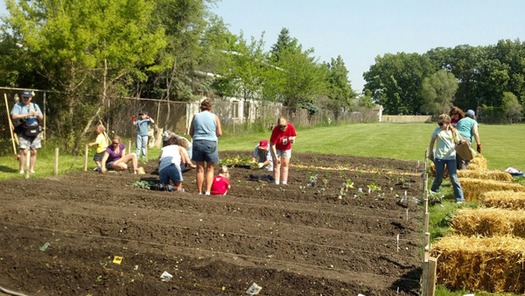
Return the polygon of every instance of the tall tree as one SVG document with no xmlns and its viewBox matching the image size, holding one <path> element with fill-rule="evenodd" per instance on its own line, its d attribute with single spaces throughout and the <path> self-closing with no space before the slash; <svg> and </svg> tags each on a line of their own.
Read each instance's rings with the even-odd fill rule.
<svg viewBox="0 0 525 296">
<path fill-rule="evenodd" d="M 317 96 L 326 94 L 327 89 L 326 76 L 327 74 L 326 67 L 318 63 L 317 59 L 313 57 L 314 49 L 308 49 L 303 51 L 302 47 L 296 39 L 289 36 L 288 29 L 283 28 L 278 38 L 277 43 L 273 45 L 271 55 L 271 60 L 278 69 L 269 84 L 273 88 L 278 92 L 277 98 L 286 106 L 291 108 L 304 107 L 312 107 Z"/>
<path fill-rule="evenodd" d="M 6 19 L 7 29 L 27 53 L 35 68 L 49 82 L 45 87 L 60 91 L 64 94 L 53 106 L 54 121 L 58 128 L 50 129 L 60 134 L 61 139 L 69 139 L 63 143 L 76 149 L 90 122 L 100 111 L 109 97 L 99 94 L 116 94 L 132 81 L 147 78 L 144 72 L 154 61 L 157 51 L 165 45 L 162 26 L 151 31 L 151 15 L 155 6 L 148 0 L 135 0 L 132 5 L 126 0 L 107 1 L 99 0 L 75 0 L 67 1 L 41 0 L 6 0 L 7 8 L 10 14 Z"/>
<path fill-rule="evenodd" d="M 365 88 L 371 90 L 374 100 L 383 106 L 386 114 L 419 114 L 423 102 L 421 96 L 421 84 L 424 78 L 434 73 L 437 70 L 428 57 L 417 54 L 397 53 L 399 54 L 386 54 L 382 57 L 376 57 L 375 64 L 370 67 L 370 70 L 364 73 L 364 77 L 366 81 Z"/>
<path fill-rule="evenodd" d="M 271 51 L 271 57 L 273 62 L 279 62 L 280 58 L 280 53 L 286 49 L 287 48 L 292 47 L 296 47 L 297 45 L 297 41 L 296 39 L 291 37 L 288 29 L 286 28 L 282 28 L 275 44 L 272 46 Z"/>
<path fill-rule="evenodd" d="M 258 99 L 262 99 L 262 90 L 266 81 L 266 72 L 269 65 L 267 59 L 267 54 L 264 50 L 264 32 L 258 40 L 251 36 L 250 43 L 245 39 L 243 34 L 241 33 L 236 42 L 232 44 L 230 48 L 223 53 L 229 57 L 230 62 L 226 64 L 226 68 L 221 71 L 220 85 L 223 94 L 234 97 L 240 97 L 245 100 Z"/>
<path fill-rule="evenodd" d="M 513 93 L 509 92 L 504 92 L 502 100 L 502 109 L 505 117 L 508 122 L 512 124 L 513 123 L 521 121 L 523 118 L 523 107 L 519 102 L 517 98 Z"/>
<path fill-rule="evenodd" d="M 440 70 L 429 77 L 424 79 L 422 85 L 422 93 L 423 103 L 420 110 L 424 113 L 437 115 L 438 114 L 447 113 L 453 106 L 454 96 L 458 88 L 458 83 L 453 74 L 442 70 Z"/>
<path fill-rule="evenodd" d="M 303 51 L 300 45 L 294 48 L 288 47 L 279 53 L 280 59 L 276 66 L 284 70 L 279 72 L 282 76 L 281 84 L 279 89 L 282 95 L 284 105 L 293 108 L 302 107 L 313 103 L 316 97 L 326 93 L 326 73 L 325 68 L 320 65 L 315 58 L 311 56 L 313 49 Z"/>
<path fill-rule="evenodd" d="M 350 83 L 348 79 L 348 71 L 341 56 L 339 56 L 335 59 L 331 59 L 330 63 L 325 63 L 328 70 L 328 75 L 327 79 L 328 87 L 328 96 L 332 103 L 332 107 L 339 108 L 344 107 L 342 108 L 351 109 L 352 107 L 352 102 L 356 95 L 353 91 Z"/>
<path fill-rule="evenodd" d="M 213 3 L 213 0 L 157 0 L 154 15 L 154 27 L 165 28 L 165 35 L 161 38 L 167 42 L 167 46 L 157 53 L 154 73 L 150 74 L 148 82 L 141 84 L 137 91 L 142 96 L 171 100 L 179 100 L 186 101 L 194 99 L 194 94 L 208 94 L 212 92 L 209 85 L 207 76 L 200 73 L 205 70 L 199 68 L 199 60 L 206 55 L 203 44 L 210 41 L 205 35 L 209 19 L 215 25 L 214 29 L 221 28 L 221 23 L 207 12 L 207 3 Z"/>
</svg>

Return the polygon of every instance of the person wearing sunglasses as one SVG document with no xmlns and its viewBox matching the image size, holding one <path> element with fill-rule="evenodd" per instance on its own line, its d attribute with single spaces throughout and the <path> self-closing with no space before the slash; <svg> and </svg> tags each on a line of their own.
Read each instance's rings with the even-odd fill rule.
<svg viewBox="0 0 525 296">
<path fill-rule="evenodd" d="M 289 166 L 292 150 L 292 144 L 294 144 L 297 135 L 294 126 L 283 117 L 280 117 L 277 121 L 277 125 L 273 128 L 270 140 L 271 151 L 273 159 L 274 180 L 276 185 L 282 184 L 286 186 L 288 177 Z"/>
<path fill-rule="evenodd" d="M 121 142 L 121 138 L 118 136 L 114 136 L 111 144 L 107 148 L 104 153 L 101 163 L 101 168 L 100 173 L 104 173 L 109 170 L 119 171 L 123 171 L 128 169 L 127 163 L 131 161 L 132 163 L 133 171 L 136 175 L 138 172 L 138 161 L 137 157 L 135 153 L 130 153 L 126 154 L 126 146 Z"/>
<path fill-rule="evenodd" d="M 431 192 L 438 192 L 443 180 L 445 167 L 446 164 L 448 171 L 450 180 L 452 185 L 455 198 L 457 203 L 464 203 L 464 194 L 457 174 L 456 157 L 456 144 L 463 141 L 459 133 L 451 124 L 451 117 L 447 114 L 441 114 L 438 119 L 438 127 L 433 131 L 430 142 L 428 152 L 429 159 L 433 161 L 436 169 L 436 175 L 431 187 Z"/>
<path fill-rule="evenodd" d="M 465 117 L 465 112 L 464 114 L 463 110 L 458 107 L 454 107 L 450 110 L 449 115 L 451 118 L 451 125 L 455 127 L 456 127 L 458 122 Z"/>
</svg>

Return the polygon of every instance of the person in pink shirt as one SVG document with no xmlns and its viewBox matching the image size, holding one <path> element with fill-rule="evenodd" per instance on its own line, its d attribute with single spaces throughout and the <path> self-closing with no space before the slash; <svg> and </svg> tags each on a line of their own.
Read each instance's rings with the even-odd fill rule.
<svg viewBox="0 0 525 296">
<path fill-rule="evenodd" d="M 218 175 L 214 177 L 211 189 L 211 195 L 226 195 L 228 191 L 231 187 L 229 180 L 229 174 L 228 170 L 226 166 L 222 166 L 218 171 Z"/>
<path fill-rule="evenodd" d="M 296 133 L 294 126 L 283 117 L 280 117 L 277 121 L 277 125 L 273 128 L 270 140 L 271 150 L 273 159 L 275 184 L 277 185 L 281 184 L 286 185 L 287 183 L 289 166 L 291 157 L 292 148 L 292 144 L 295 143 Z"/>
</svg>

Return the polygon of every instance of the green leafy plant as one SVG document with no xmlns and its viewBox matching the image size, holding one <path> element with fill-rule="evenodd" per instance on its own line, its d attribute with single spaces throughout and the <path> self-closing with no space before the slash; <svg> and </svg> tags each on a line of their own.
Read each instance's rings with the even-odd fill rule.
<svg viewBox="0 0 525 296">
<path fill-rule="evenodd" d="M 367 187 L 371 192 L 380 191 L 381 191 L 381 187 L 375 184 L 376 183 L 370 183 L 372 184 L 368 184 Z"/>
<path fill-rule="evenodd" d="M 148 189 L 149 191 L 150 187 L 150 183 L 146 181 L 137 181 L 133 183 L 133 186 L 136 187 L 144 189 Z"/>
<path fill-rule="evenodd" d="M 315 187 L 318 179 L 318 175 L 316 173 L 315 175 L 311 175 L 309 178 L 308 185 L 308 187 Z"/>
<path fill-rule="evenodd" d="M 348 179 L 347 178 L 340 188 L 339 193 L 338 199 L 342 199 L 342 197 L 346 196 L 347 193 L 349 189 L 353 189 L 354 187 L 354 183 L 352 180 Z"/>
</svg>

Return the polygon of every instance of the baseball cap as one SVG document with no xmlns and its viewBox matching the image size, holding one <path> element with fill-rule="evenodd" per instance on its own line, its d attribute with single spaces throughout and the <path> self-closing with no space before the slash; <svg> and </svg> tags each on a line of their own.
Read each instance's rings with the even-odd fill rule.
<svg viewBox="0 0 525 296">
<path fill-rule="evenodd" d="M 266 140 L 261 140 L 258 147 L 260 149 L 267 149 L 268 147 L 268 141 Z"/>
<path fill-rule="evenodd" d="M 469 109 L 466 113 L 466 114 L 471 116 L 475 116 L 475 112 L 471 109 Z"/>
<path fill-rule="evenodd" d="M 31 91 L 27 90 L 24 90 L 21 95 L 21 97 L 26 98 L 32 97 L 32 95 Z"/>
<path fill-rule="evenodd" d="M 171 138 L 172 134 L 173 133 L 169 130 L 165 130 L 167 131 L 164 131 L 162 135 L 163 137 L 163 141 L 167 141 Z"/>
</svg>

